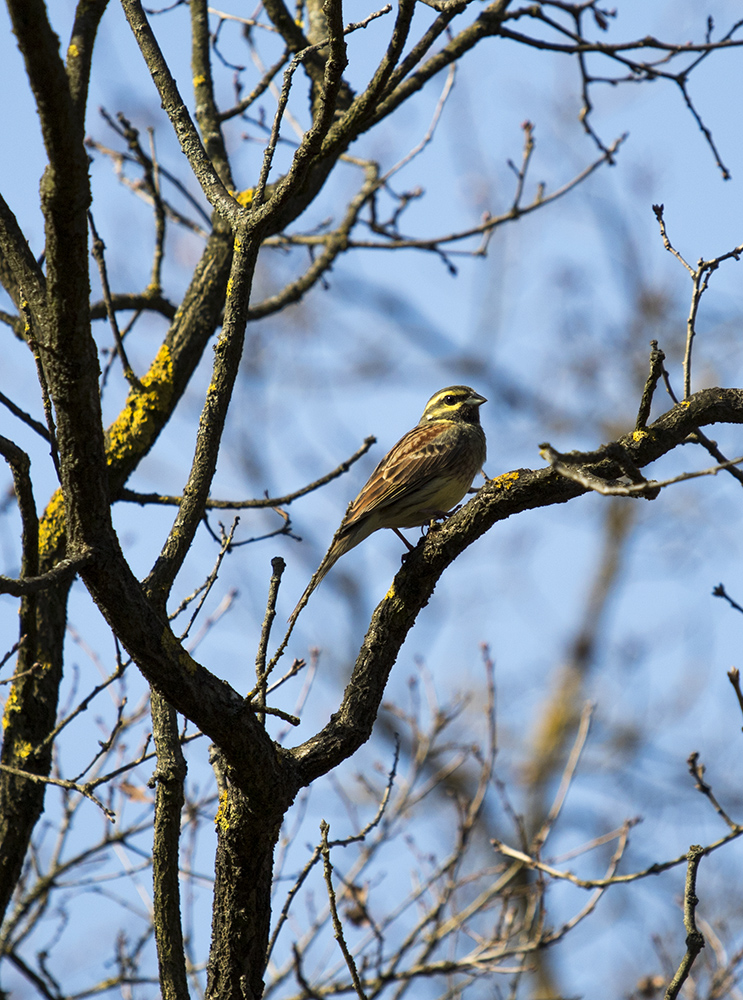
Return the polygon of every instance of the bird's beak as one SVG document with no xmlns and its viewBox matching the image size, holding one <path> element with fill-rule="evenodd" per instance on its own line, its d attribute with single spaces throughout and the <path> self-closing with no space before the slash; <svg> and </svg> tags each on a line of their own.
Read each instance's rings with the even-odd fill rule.
<svg viewBox="0 0 743 1000">
<path fill-rule="evenodd" d="M 477 393 L 473 392 L 465 401 L 467 405 L 481 405 L 487 402 L 487 399 Z"/>
</svg>

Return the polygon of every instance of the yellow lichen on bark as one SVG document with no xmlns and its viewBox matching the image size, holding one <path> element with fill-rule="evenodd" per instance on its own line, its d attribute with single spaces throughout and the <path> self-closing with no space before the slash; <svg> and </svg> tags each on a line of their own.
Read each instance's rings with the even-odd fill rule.
<svg viewBox="0 0 743 1000">
<path fill-rule="evenodd" d="M 169 656 L 176 657 L 180 666 L 187 671 L 192 674 L 196 671 L 197 664 L 181 646 L 178 641 L 173 635 L 169 628 L 164 628 L 162 636 L 162 644 Z"/>
<path fill-rule="evenodd" d="M 39 554 L 42 559 L 46 555 L 53 553 L 59 548 L 66 528 L 64 499 L 61 488 L 58 488 L 53 494 L 39 523 Z"/>
<path fill-rule="evenodd" d="M 155 433 L 160 429 L 161 421 L 153 419 L 168 411 L 173 390 L 173 370 L 171 354 L 167 346 L 163 343 L 148 372 L 141 380 L 141 388 L 132 388 L 121 412 L 107 432 L 107 460 L 110 465 L 122 460 L 132 453 L 141 453 L 146 449 Z"/>
</svg>

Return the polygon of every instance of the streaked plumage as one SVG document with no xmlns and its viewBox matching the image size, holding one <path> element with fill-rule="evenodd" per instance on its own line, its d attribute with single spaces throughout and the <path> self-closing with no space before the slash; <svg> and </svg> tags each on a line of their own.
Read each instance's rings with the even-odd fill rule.
<svg viewBox="0 0 743 1000">
<path fill-rule="evenodd" d="M 379 528 L 399 529 L 421 526 L 449 511 L 461 501 L 485 462 L 486 442 L 479 418 L 479 406 L 487 400 L 467 386 L 456 385 L 442 389 L 431 397 L 418 424 L 405 435 L 380 462 L 357 497 L 349 507 L 328 551 L 290 618 L 292 624 L 314 589 L 340 557 Z"/>
</svg>

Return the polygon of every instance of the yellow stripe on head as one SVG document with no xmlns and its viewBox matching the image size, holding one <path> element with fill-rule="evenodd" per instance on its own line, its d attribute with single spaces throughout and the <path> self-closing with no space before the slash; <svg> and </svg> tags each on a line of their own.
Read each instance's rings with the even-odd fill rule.
<svg viewBox="0 0 743 1000">
<path fill-rule="evenodd" d="M 470 387 L 462 385 L 453 385 L 440 390 L 431 397 L 426 406 L 420 422 L 425 423 L 432 420 L 464 420 L 470 422 L 479 422 L 478 407 L 487 400 Z"/>
</svg>

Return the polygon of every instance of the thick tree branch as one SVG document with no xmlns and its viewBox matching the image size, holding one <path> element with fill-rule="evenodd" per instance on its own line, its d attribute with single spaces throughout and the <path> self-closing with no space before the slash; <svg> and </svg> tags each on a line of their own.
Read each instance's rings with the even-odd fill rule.
<svg viewBox="0 0 743 1000">
<path fill-rule="evenodd" d="M 155 819 L 153 837 L 153 866 L 154 926 L 157 945 L 160 984 L 163 1000 L 189 1000 L 189 995 L 180 907 L 180 836 L 181 814 L 184 802 L 184 786 L 187 768 L 178 733 L 176 713 L 155 689 L 151 691 L 151 705 L 153 733 L 157 754 L 157 767 L 150 783 L 156 787 Z"/>
<path fill-rule="evenodd" d="M 121 0 L 124 11 L 161 98 L 163 108 L 167 113 L 182 149 L 189 161 L 192 170 L 210 204 L 227 220 L 234 226 L 243 210 L 229 193 L 219 176 L 203 145 L 179 92 L 178 88 L 147 19 L 140 0 Z"/>
<path fill-rule="evenodd" d="M 245 233 L 235 239 L 234 250 L 223 329 L 216 345 L 213 374 L 200 420 L 193 463 L 176 519 L 162 551 L 149 575 L 145 585 L 150 596 L 164 609 L 167 597 L 192 543 L 197 528 L 203 516 L 216 467 L 222 435 L 242 354 L 250 289 L 260 242 L 249 239 Z"/>
<path fill-rule="evenodd" d="M 72 100 L 78 120 L 84 126 L 91 66 L 95 41 L 99 25 L 108 4 L 109 0 L 78 0 L 73 27 L 67 52 L 67 63 L 66 68 Z"/>
<path fill-rule="evenodd" d="M 0 256 L 2 263 L 0 274 L 3 286 L 19 311 L 24 298 L 28 302 L 32 315 L 37 323 L 43 322 L 46 309 L 46 280 L 31 250 L 14 214 L 0 194 Z"/>
<path fill-rule="evenodd" d="M 230 190 L 234 188 L 231 169 L 221 128 L 221 123 L 215 98 L 210 55 L 210 34 L 208 20 L 209 16 L 205 0 L 194 0 L 189 4 L 191 19 L 191 35 L 192 39 L 191 60 L 194 90 L 196 105 L 195 112 L 206 154 L 215 168 L 225 186 Z"/>
<path fill-rule="evenodd" d="M 352 754 L 369 738 L 392 666 L 401 646 L 421 609 L 427 604 L 443 571 L 456 557 L 496 523 L 523 511 L 570 501 L 588 490 L 548 468 L 534 471 L 521 469 L 490 480 L 464 508 L 422 539 L 406 559 L 387 594 L 374 613 L 339 710 L 321 732 L 292 750 L 303 784 L 308 784 Z M 644 431 L 629 433 L 610 446 L 582 456 L 590 473 L 600 478 L 619 479 L 624 470 L 611 455 L 622 449 L 634 465 L 641 469 L 685 441 L 698 426 L 716 423 L 743 423 L 743 389 L 714 389 L 703 390 L 664 414 Z"/>
</svg>

